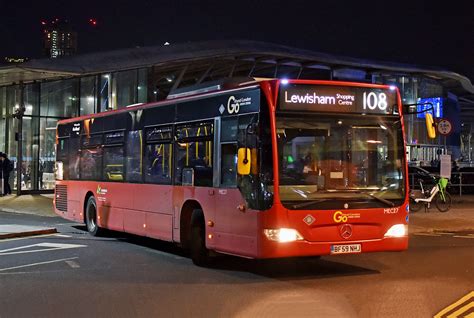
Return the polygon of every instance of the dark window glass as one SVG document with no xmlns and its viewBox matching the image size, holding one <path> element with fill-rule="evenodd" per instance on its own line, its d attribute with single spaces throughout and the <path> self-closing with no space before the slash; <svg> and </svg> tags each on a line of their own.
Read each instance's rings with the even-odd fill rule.
<svg viewBox="0 0 474 318">
<path fill-rule="evenodd" d="M 154 127 L 146 129 L 146 138 L 147 142 L 154 141 L 158 141 L 171 140 L 172 136 L 172 127 L 167 126 L 169 127 Z"/>
<path fill-rule="evenodd" d="M 82 179 L 87 180 L 100 180 L 102 177 L 102 166 L 103 148 L 100 146 L 92 148 L 82 149 L 81 154 L 81 173 Z"/>
<path fill-rule="evenodd" d="M 138 182 L 142 181 L 141 153 L 142 137 L 142 131 L 129 131 L 126 146 L 126 151 L 127 155 L 126 162 L 126 180 L 130 182 Z"/>
<path fill-rule="evenodd" d="M 226 118 L 222 120 L 221 128 L 221 141 L 233 141 L 237 140 L 237 133 L 238 117 L 232 117 L 230 118 Z"/>
<path fill-rule="evenodd" d="M 79 179 L 80 177 L 79 171 L 80 165 L 80 139 L 76 137 L 77 138 L 70 138 L 69 141 L 69 179 Z"/>
<path fill-rule="evenodd" d="M 123 147 L 121 146 L 116 146 L 112 147 L 106 147 L 103 149 L 104 171 L 104 180 L 109 181 L 124 181 L 123 175 L 124 177 L 123 164 L 124 160 Z"/>
<path fill-rule="evenodd" d="M 58 161 L 62 162 L 63 168 L 63 180 L 68 180 L 69 178 L 69 138 L 61 138 L 58 140 L 57 149 L 57 161 Z"/>
<path fill-rule="evenodd" d="M 213 134 L 213 124 L 211 123 L 201 123 L 197 124 L 190 124 L 176 127 L 176 137 L 179 139 L 198 137 L 212 136 Z"/>
<path fill-rule="evenodd" d="M 96 106 L 97 102 L 96 83 L 96 76 L 91 76 L 89 77 L 84 77 L 80 79 L 80 115 L 92 114 L 95 113 Z"/>
<path fill-rule="evenodd" d="M 108 145 L 109 144 L 122 144 L 124 141 L 124 131 L 120 131 L 118 132 L 114 132 L 105 134 L 105 140 L 104 144 Z"/>
<path fill-rule="evenodd" d="M 237 146 L 234 142 L 234 144 L 223 144 L 221 152 L 221 180 L 220 182 L 222 186 L 227 187 L 232 187 L 236 186 L 237 182 Z"/>
<path fill-rule="evenodd" d="M 166 144 L 151 144 L 147 145 L 145 154 L 146 160 L 145 182 L 163 184 L 171 184 L 172 162 L 172 145 L 168 143 Z"/>
<path fill-rule="evenodd" d="M 59 161 L 66 162 L 68 161 L 69 153 L 68 146 L 69 142 L 69 138 L 61 138 L 58 140 L 57 149 L 57 160 Z"/>
<path fill-rule="evenodd" d="M 176 142 L 177 154 L 177 163 L 175 180 L 176 184 L 182 184 L 182 171 L 186 168 L 194 168 L 194 186 L 212 186 L 213 180 L 212 157 L 212 140 L 203 140 L 205 141 L 185 142 Z"/>
<path fill-rule="evenodd" d="M 77 113 L 79 101 L 78 91 L 79 85 L 79 78 L 57 81 L 51 82 L 45 82 L 41 83 L 41 90 L 40 94 L 41 98 L 40 103 L 41 104 L 40 111 L 40 116 L 63 117 L 72 117 L 77 116 Z"/>
<path fill-rule="evenodd" d="M 82 147 L 90 147 L 100 145 L 102 144 L 102 134 L 97 134 L 93 135 L 83 135 L 82 138 Z"/>
<path fill-rule="evenodd" d="M 132 104 L 136 103 L 138 87 L 137 82 L 137 70 L 133 70 L 129 71 L 118 72 L 113 74 L 113 78 L 115 82 L 113 86 L 115 94 L 114 102 L 116 102 L 114 109 L 119 109 Z"/>
</svg>

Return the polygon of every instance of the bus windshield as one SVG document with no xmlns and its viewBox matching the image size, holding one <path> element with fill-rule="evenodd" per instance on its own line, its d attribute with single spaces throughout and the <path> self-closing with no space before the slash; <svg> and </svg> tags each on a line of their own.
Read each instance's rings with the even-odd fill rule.
<svg viewBox="0 0 474 318">
<path fill-rule="evenodd" d="M 400 118 L 396 116 L 366 116 L 354 114 L 350 115 L 288 115 L 280 114 L 277 118 L 277 132 L 279 163 L 279 189 L 281 202 L 289 209 L 329 208 L 386 207 L 402 204 L 405 196 L 403 139 Z"/>
</svg>

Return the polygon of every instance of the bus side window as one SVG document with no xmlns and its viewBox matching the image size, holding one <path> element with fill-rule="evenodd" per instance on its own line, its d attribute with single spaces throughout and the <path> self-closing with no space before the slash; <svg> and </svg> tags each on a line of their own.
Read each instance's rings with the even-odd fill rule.
<svg viewBox="0 0 474 318">
<path fill-rule="evenodd" d="M 143 137 L 141 129 L 136 131 L 129 131 L 128 133 L 126 147 L 126 180 L 129 182 L 142 182 L 142 168 L 141 164 L 143 159 L 141 150 L 143 141 Z"/>
<path fill-rule="evenodd" d="M 144 168 L 145 172 L 145 182 L 149 183 L 164 184 L 171 184 L 172 162 L 172 143 L 154 143 L 146 145 L 145 154 L 145 164 Z"/>
<path fill-rule="evenodd" d="M 57 148 L 57 162 L 61 162 L 62 166 L 63 180 L 68 180 L 69 178 L 69 137 L 65 137 L 67 138 L 59 138 L 56 150 Z"/>
<path fill-rule="evenodd" d="M 104 165 L 104 177 L 105 181 L 124 181 L 123 169 L 124 155 L 124 150 L 122 145 L 118 146 L 104 147 L 103 157 Z"/>
<path fill-rule="evenodd" d="M 213 183 L 213 124 L 209 122 L 201 122 L 199 123 L 185 124 L 176 128 L 176 136 L 177 140 L 175 144 L 176 150 L 175 184 L 182 185 L 183 169 L 188 168 L 192 168 L 194 175 L 194 186 L 205 186 L 212 187 Z"/>
<path fill-rule="evenodd" d="M 71 137 L 69 140 L 69 154 L 68 171 L 69 179 L 75 180 L 80 179 L 79 171 L 80 167 L 80 159 L 81 155 L 80 144 L 80 138 L 78 137 Z"/>
</svg>

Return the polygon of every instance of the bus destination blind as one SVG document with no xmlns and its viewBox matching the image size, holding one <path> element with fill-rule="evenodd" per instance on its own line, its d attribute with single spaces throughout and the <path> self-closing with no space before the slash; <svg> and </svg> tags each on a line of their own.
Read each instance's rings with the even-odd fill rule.
<svg viewBox="0 0 474 318">
<path fill-rule="evenodd" d="M 283 111 L 300 111 L 323 112 L 350 113 L 373 114 L 392 114 L 393 110 L 398 111 L 396 104 L 396 90 L 365 87 L 322 85 L 305 85 L 291 84 L 280 86 L 279 103 L 279 109 Z"/>
</svg>

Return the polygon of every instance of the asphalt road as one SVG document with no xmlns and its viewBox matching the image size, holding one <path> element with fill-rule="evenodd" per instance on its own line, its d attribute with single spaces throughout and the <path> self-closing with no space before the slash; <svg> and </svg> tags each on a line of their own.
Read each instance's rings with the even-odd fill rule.
<svg viewBox="0 0 474 318">
<path fill-rule="evenodd" d="M 88 235 L 83 228 L 62 219 L 0 213 L 1 223 L 12 222 L 23 224 L 56 226 L 60 234 L 0 241 L 0 317 L 245 317 L 430 317 L 474 289 L 474 237 L 473 233 L 438 234 L 434 236 L 417 235 L 411 238 L 409 251 L 400 253 L 381 253 L 315 258 L 256 261 L 224 256 L 214 268 L 201 268 L 194 266 L 181 250 L 170 244 L 117 233 L 105 238 L 95 238 Z"/>
</svg>

